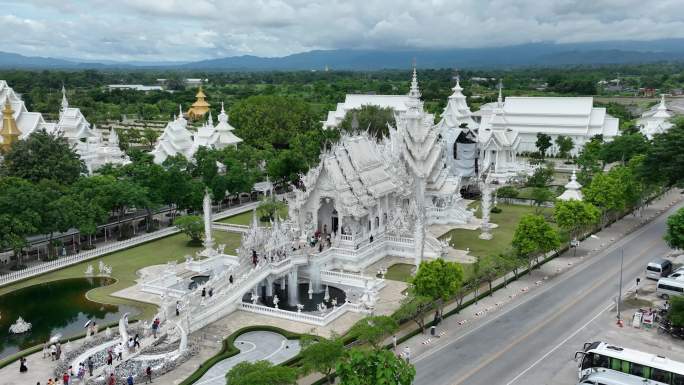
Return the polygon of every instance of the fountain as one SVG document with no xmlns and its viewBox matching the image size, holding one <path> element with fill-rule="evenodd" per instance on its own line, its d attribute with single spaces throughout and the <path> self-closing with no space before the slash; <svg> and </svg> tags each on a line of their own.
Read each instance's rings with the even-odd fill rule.
<svg viewBox="0 0 684 385">
<path fill-rule="evenodd" d="M 100 260 L 98 264 L 99 275 L 102 276 L 111 276 L 112 272 L 112 267 L 107 265 L 101 260 Z"/>
<path fill-rule="evenodd" d="M 92 276 L 94 272 L 94 269 L 92 264 L 89 264 L 85 271 L 85 275 L 88 276 Z"/>
<path fill-rule="evenodd" d="M 14 334 L 22 334 L 27 332 L 32 328 L 32 324 L 28 322 L 27 322 L 21 317 L 19 317 L 14 324 L 13 324 L 9 327 L 9 331 Z"/>
<path fill-rule="evenodd" d="M 311 300 L 313 295 L 313 289 L 312 282 L 313 281 L 309 280 L 309 284 L 308 295 L 309 300 Z"/>
<path fill-rule="evenodd" d="M 291 298 L 292 291 L 289 284 L 284 290 L 280 288 L 280 285 L 273 283 L 273 289 L 272 296 L 266 295 L 266 287 L 260 287 L 256 291 L 250 291 L 243 296 L 242 301 L 246 303 L 255 303 L 258 304 L 275 308 L 277 302 L 277 308 L 283 310 L 296 311 L 298 303 L 303 306 L 302 310 L 306 312 L 314 312 L 318 311 L 318 304 L 324 302 L 328 308 L 332 306 L 331 301 L 336 300 L 339 305 L 345 301 L 345 292 L 334 286 L 327 285 L 326 289 L 318 293 L 313 292 L 309 293 L 309 283 L 301 283 L 294 287 L 298 293 L 294 301 Z"/>
<path fill-rule="evenodd" d="M 326 284 L 324 296 L 324 300 L 325 302 L 329 302 L 330 299 L 329 290 L 328 286 Z"/>
</svg>

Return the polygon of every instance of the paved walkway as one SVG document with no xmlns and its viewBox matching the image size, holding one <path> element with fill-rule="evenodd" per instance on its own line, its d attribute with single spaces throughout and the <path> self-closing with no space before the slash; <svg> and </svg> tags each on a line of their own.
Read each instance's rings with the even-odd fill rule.
<svg viewBox="0 0 684 385">
<path fill-rule="evenodd" d="M 280 334 L 272 332 L 262 331 L 255 331 L 246 333 L 237 338 L 234 345 L 240 350 L 239 354 L 221 361 L 208 370 L 195 385 L 225 385 L 226 381 L 225 376 L 232 367 L 241 362 L 247 361 L 252 362 L 263 360 L 267 360 L 275 364 L 284 362 L 297 355 L 300 350 L 300 345 L 298 340 L 288 340 Z"/>
</svg>

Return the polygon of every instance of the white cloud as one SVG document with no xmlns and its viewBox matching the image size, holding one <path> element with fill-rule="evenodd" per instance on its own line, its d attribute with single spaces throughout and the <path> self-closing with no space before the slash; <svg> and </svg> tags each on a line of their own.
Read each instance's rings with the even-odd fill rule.
<svg viewBox="0 0 684 385">
<path fill-rule="evenodd" d="M 351 48 L 437 48 L 494 46 L 544 41 L 573 42 L 684 37 L 684 15 L 681 11 L 681 0 L 661 0 L 654 2 L 639 0 L 434 0 L 194 0 L 0 0 L 4 15 L 0 17 L 0 32 L 4 40 L 0 50 L 35 55 L 115 60 L 189 60 L 246 54 L 277 56 L 314 49 Z"/>
</svg>

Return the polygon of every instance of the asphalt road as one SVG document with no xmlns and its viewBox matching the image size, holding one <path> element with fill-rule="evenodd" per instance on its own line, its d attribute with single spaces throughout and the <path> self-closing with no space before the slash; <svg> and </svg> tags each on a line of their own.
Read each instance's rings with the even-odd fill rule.
<svg viewBox="0 0 684 385">
<path fill-rule="evenodd" d="M 414 385 L 467 385 L 551 384 L 556 382 L 548 381 L 552 374 L 570 365 L 572 351 L 580 350 L 584 342 L 581 331 L 614 304 L 617 293 L 620 262 L 620 248 L 624 249 L 623 289 L 632 286 L 637 276 L 643 272 L 648 261 L 655 256 L 662 256 L 670 251 L 662 239 L 665 229 L 666 213 L 575 268 L 560 276 L 516 306 L 497 314 L 467 334 L 458 336 L 416 358 L 414 362 L 417 372 Z M 549 360 L 560 349 L 570 356 L 564 359 Z M 567 381 L 574 384 L 575 377 Z"/>
</svg>

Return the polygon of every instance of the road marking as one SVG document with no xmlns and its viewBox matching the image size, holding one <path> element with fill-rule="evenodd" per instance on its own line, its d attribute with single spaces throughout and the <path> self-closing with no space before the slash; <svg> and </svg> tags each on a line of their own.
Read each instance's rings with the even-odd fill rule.
<svg viewBox="0 0 684 385">
<path fill-rule="evenodd" d="M 530 370 L 555 351 L 570 340 L 571 338 L 575 337 L 578 333 L 584 329 L 606 311 L 613 307 L 614 303 L 610 303 L 599 312 L 591 319 L 562 341 L 552 349 L 545 354 L 531 365 L 506 384 L 506 385 L 510 385 L 516 381 Z"/>
</svg>

